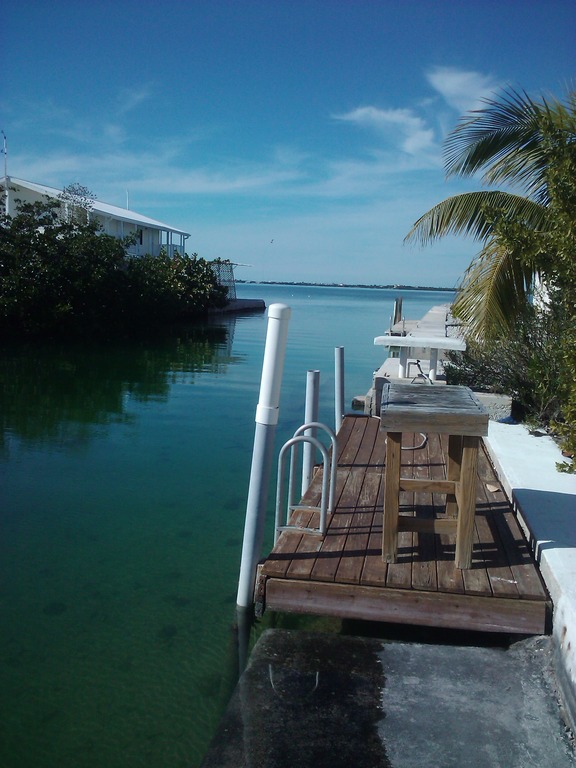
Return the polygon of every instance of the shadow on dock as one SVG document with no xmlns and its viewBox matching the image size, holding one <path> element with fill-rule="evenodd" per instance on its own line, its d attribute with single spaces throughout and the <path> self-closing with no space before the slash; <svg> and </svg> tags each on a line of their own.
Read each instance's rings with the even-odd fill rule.
<svg viewBox="0 0 576 768">
<path fill-rule="evenodd" d="M 528 544 L 485 452 L 481 451 L 477 483 L 477 502 L 472 567 L 461 570 L 454 566 L 455 539 L 449 534 L 400 531 L 397 563 L 387 565 L 382 559 L 382 510 L 384 494 L 385 434 L 379 428 L 379 420 L 364 416 L 347 416 L 340 432 L 336 499 L 337 503 L 324 538 L 292 531 L 283 532 L 274 548 L 259 567 L 255 600 L 260 612 L 270 610 L 424 626 L 528 635 L 549 632 L 551 603 Z M 447 438 L 431 434 L 423 448 L 421 436 L 415 434 L 402 456 L 403 474 L 440 480 L 446 477 Z M 445 498 L 441 494 L 401 493 L 401 513 L 426 518 L 442 516 Z M 319 469 L 302 503 L 317 506 L 321 490 L 321 473 Z M 290 523 L 302 526 L 317 526 L 316 512 L 296 510 Z"/>
</svg>

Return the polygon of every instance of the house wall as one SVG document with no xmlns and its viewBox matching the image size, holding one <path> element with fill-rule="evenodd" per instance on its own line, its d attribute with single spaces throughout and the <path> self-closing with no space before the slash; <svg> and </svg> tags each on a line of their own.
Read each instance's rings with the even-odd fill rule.
<svg viewBox="0 0 576 768">
<path fill-rule="evenodd" d="M 45 196 L 33 190 L 25 189 L 11 184 L 6 194 L 8 202 L 7 209 L 7 214 L 11 216 L 16 215 L 18 211 L 17 200 L 21 200 L 23 202 L 33 204 L 38 202 L 42 202 L 46 200 Z"/>
<path fill-rule="evenodd" d="M 103 227 L 105 233 L 118 238 L 122 238 L 131 235 L 136 235 L 136 243 L 128 248 L 128 253 L 132 255 L 141 255 L 150 254 L 155 256 L 159 254 L 161 246 L 161 231 L 150 227 L 140 226 L 136 224 L 109 217 L 103 217 L 96 212 L 93 214 Z"/>
<path fill-rule="evenodd" d="M 162 247 L 172 256 L 177 252 L 184 253 L 183 239 L 177 234 L 173 234 L 173 244 L 168 244 L 169 237 L 168 232 L 155 228 L 106 215 L 95 210 L 90 213 L 91 218 L 97 220 L 105 233 L 118 238 L 122 238 L 132 234 L 136 234 L 136 242 L 133 246 L 129 247 L 127 252 L 131 255 L 141 256 L 147 254 L 155 256 L 159 254 Z M 47 196 L 35 190 L 10 182 L 7 197 L 8 202 L 7 213 L 11 216 L 16 215 L 18 210 L 17 200 L 31 204 L 45 201 Z"/>
</svg>

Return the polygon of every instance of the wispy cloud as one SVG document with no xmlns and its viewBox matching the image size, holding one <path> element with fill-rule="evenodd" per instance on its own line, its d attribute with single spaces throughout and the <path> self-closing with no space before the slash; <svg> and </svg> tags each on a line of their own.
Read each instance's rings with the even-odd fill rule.
<svg viewBox="0 0 576 768">
<path fill-rule="evenodd" d="M 244 201 L 248 199 L 300 203 L 304 200 L 319 210 L 327 202 L 366 201 L 376 199 L 391 201 L 428 172 L 427 184 L 437 175 L 440 183 L 442 162 L 440 148 L 439 109 L 428 101 L 401 108 L 383 108 L 373 105 L 363 105 L 344 113 L 331 115 L 336 124 L 358 128 L 361 144 L 352 143 L 348 153 L 331 154 L 324 146 L 303 151 L 295 144 L 286 143 L 262 149 L 259 159 L 221 156 L 216 162 L 207 162 L 205 153 L 190 150 L 192 145 L 210 138 L 210 129 L 197 126 L 195 134 L 165 136 L 152 150 L 144 136 L 136 140 L 129 120 L 122 119 L 126 113 L 152 96 L 152 84 L 118 94 L 124 105 L 117 114 L 79 117 L 50 103 L 35 106 L 36 112 L 27 116 L 30 121 L 42 114 L 45 133 L 56 139 L 52 149 L 47 147 L 42 154 L 24 152 L 12 154 L 19 176 L 60 187 L 75 181 L 87 184 L 101 199 L 121 205 L 127 187 L 153 208 L 170 207 L 208 198 Z M 426 74 L 433 88 L 447 100 L 486 91 L 492 81 L 488 76 L 446 68 L 437 68 Z M 363 139 L 362 131 L 371 134 Z"/>
<path fill-rule="evenodd" d="M 442 97 L 448 105 L 462 114 L 478 107 L 483 99 L 492 95 L 499 87 L 500 83 L 492 76 L 473 71 L 459 69 L 452 67 L 442 67 L 438 66 L 426 72 L 426 78 L 430 84 Z"/>
<path fill-rule="evenodd" d="M 117 97 L 119 105 L 118 114 L 121 115 L 128 113 L 144 102 L 148 101 L 154 94 L 154 87 L 152 83 L 148 83 L 135 87 L 122 89 Z"/>
<path fill-rule="evenodd" d="M 364 128 L 374 130 L 382 134 L 395 135 L 402 150 L 411 155 L 415 155 L 421 152 L 426 151 L 434 147 L 434 131 L 426 125 L 425 121 L 411 109 L 382 109 L 372 106 L 362 106 L 344 114 L 334 115 L 335 119 L 352 123 Z"/>
</svg>

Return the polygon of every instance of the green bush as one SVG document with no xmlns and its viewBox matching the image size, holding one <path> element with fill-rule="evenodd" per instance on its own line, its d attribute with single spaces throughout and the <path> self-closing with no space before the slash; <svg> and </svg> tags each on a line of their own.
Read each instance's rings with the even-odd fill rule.
<svg viewBox="0 0 576 768">
<path fill-rule="evenodd" d="M 547 308 L 538 308 L 528 304 L 516 321 L 510 334 L 495 340 L 480 343 L 469 339 L 467 350 L 461 353 L 449 352 L 445 366 L 447 382 L 451 384 L 465 384 L 479 391 L 507 394 L 513 398 L 515 415 L 530 423 L 543 426 L 560 435 L 567 435 L 571 421 L 567 408 L 567 393 L 571 391 L 574 366 L 567 365 L 562 353 L 561 339 L 566 337 L 569 321 L 565 306 L 552 296 Z"/>
<path fill-rule="evenodd" d="M 5 334 L 70 334 L 81 335 L 169 322 L 203 313 L 211 307 L 225 305 L 227 290 L 219 284 L 209 262 L 196 256 L 178 255 L 171 259 L 163 252 L 158 256 L 130 257 L 125 254 L 130 240 L 122 241 L 101 232 L 97 224 L 81 216 L 63 218 L 59 200 L 33 204 L 21 203 L 15 217 L 3 217 L 0 228 L 0 330 Z"/>
</svg>

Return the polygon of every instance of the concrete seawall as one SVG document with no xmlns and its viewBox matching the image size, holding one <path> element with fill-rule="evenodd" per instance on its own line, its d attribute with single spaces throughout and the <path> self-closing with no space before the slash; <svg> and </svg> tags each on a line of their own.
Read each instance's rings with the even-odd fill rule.
<svg viewBox="0 0 576 768">
<path fill-rule="evenodd" d="M 559 448 L 549 436 L 531 432 L 524 425 L 511 423 L 509 399 L 484 397 L 491 419 L 485 443 L 496 471 L 532 547 L 554 606 L 552 634 L 513 642 L 443 630 L 401 629 L 403 641 L 397 642 L 394 626 L 376 628 L 389 640 L 365 638 L 374 628 L 351 624 L 346 628 L 351 635 L 269 630 L 258 640 L 203 764 L 203 768 L 226 768 L 249 764 L 252 768 L 340 766 L 415 768 L 423 765 L 480 768 L 568 768 L 576 766 L 573 735 L 576 724 L 576 476 L 559 473 L 555 465 L 562 460 Z M 426 323 L 426 334 L 446 332 L 446 315 L 436 310 L 433 323 Z M 375 380 L 395 377 L 398 361 L 391 359 L 376 373 Z M 380 387 L 375 385 L 364 399 L 367 412 L 376 413 Z"/>
<path fill-rule="evenodd" d="M 553 630 L 557 672 L 569 720 L 573 729 L 576 725 L 576 476 L 559 472 L 555 466 L 563 460 L 560 449 L 550 436 L 532 432 L 523 425 L 491 421 L 485 442 L 498 475 L 532 546 L 543 577 L 553 602 Z"/>
<path fill-rule="evenodd" d="M 436 768 L 535 768 L 574 768 L 575 762 L 570 738 L 561 718 L 550 668 L 552 659 L 551 637 L 538 637 L 522 640 L 507 648 L 455 644 L 443 636 L 441 643 L 384 641 L 366 637 L 268 629 L 258 641 L 201 768 L 321 768 L 420 768 L 424 765 Z"/>
</svg>

